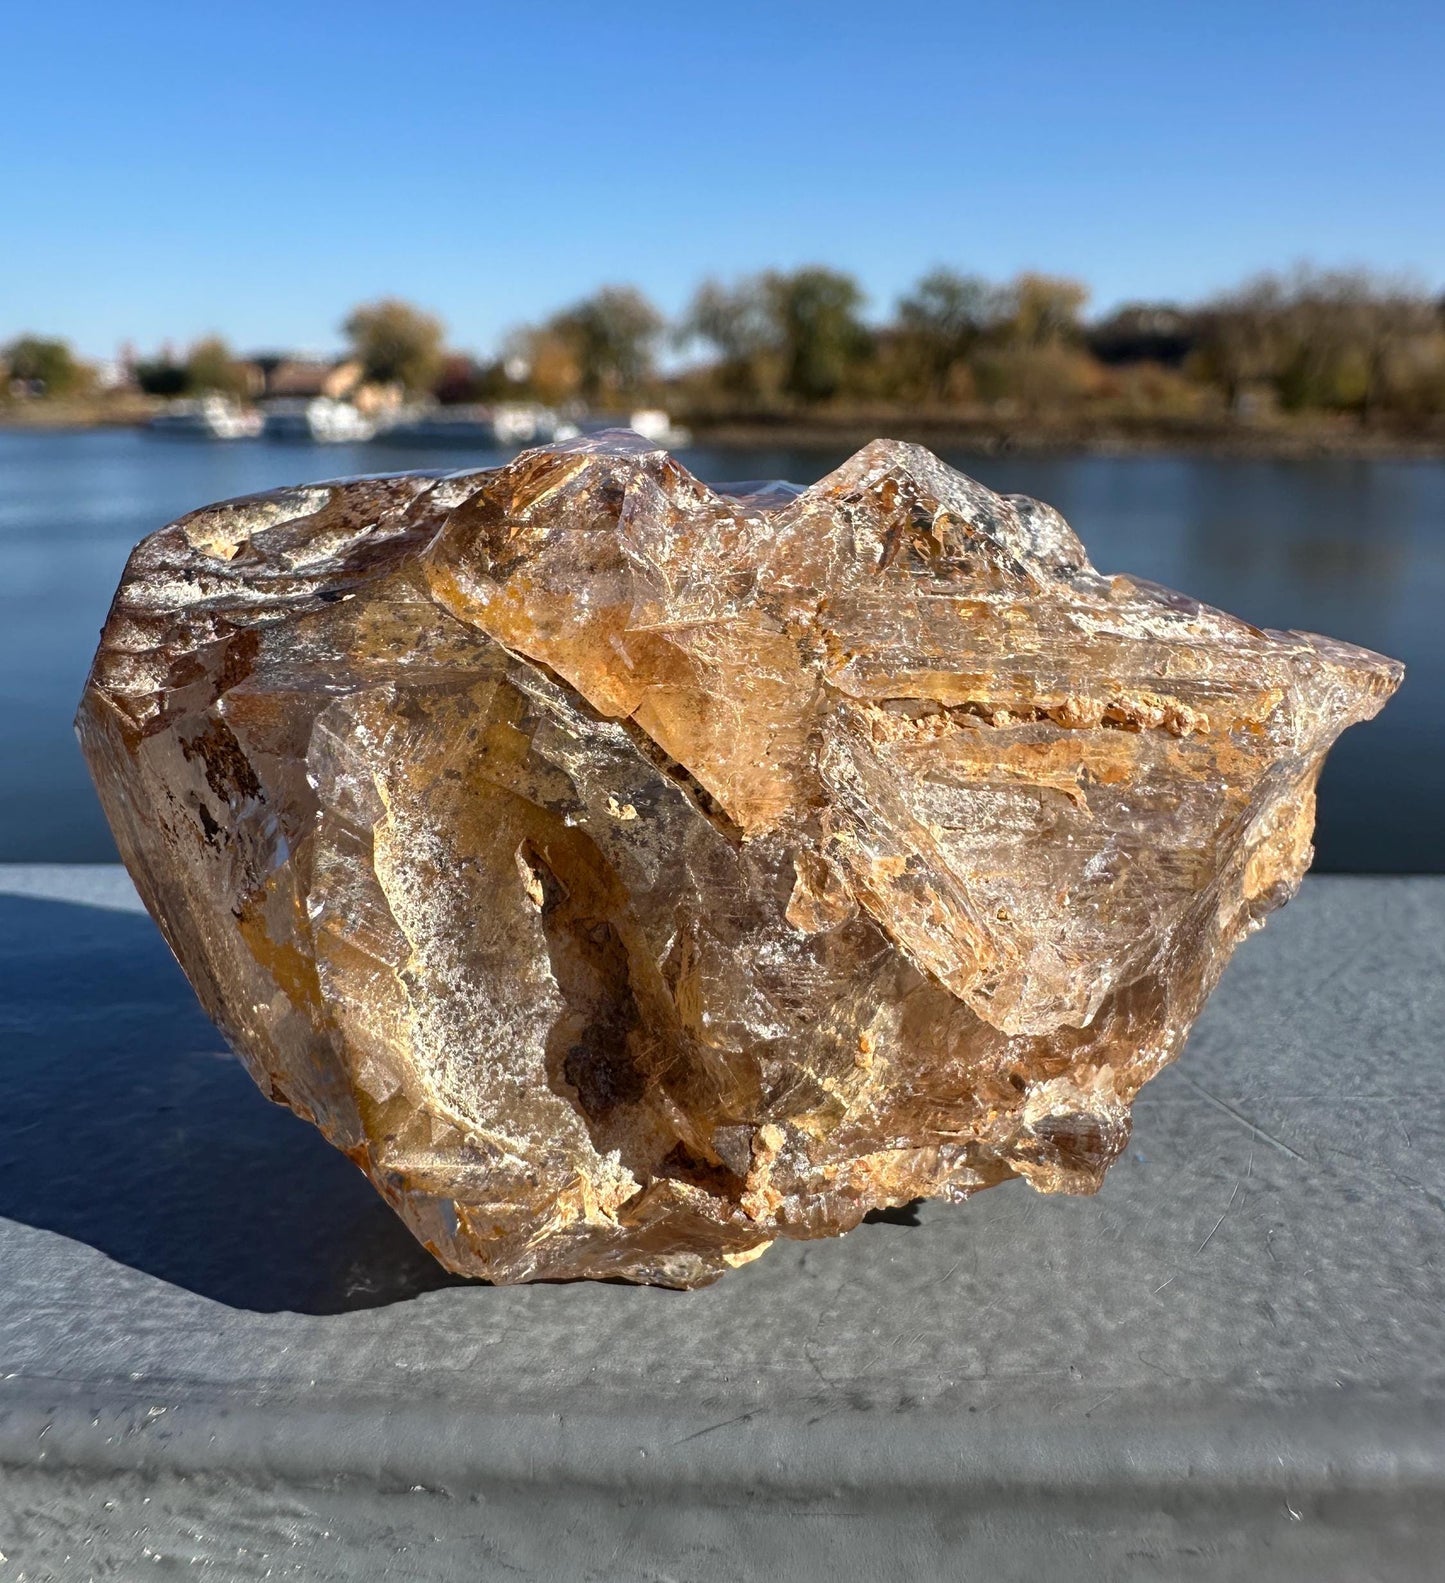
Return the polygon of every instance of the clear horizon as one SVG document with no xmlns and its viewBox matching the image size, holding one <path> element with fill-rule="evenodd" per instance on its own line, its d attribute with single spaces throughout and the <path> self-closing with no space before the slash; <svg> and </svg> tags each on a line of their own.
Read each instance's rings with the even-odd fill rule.
<svg viewBox="0 0 1445 1583">
<path fill-rule="evenodd" d="M 1445 11 L 1418 3 L 1223 5 L 1167 12 L 1131 0 L 1086 12 L 1037 0 L 1001 12 L 983 7 L 734 4 L 723 23 L 658 11 L 631 18 L 567 2 L 527 15 L 486 4 L 445 18 L 406 16 L 367 0 L 344 9 L 264 3 L 222 13 L 142 3 L 122 9 L 65 0 L 8 19 L 4 196 L 9 247 L 0 256 L 0 342 L 24 331 L 65 336 L 86 356 L 109 356 L 127 339 L 145 352 L 219 332 L 238 348 L 336 349 L 346 309 L 380 295 L 400 295 L 441 316 L 455 345 L 486 354 L 506 332 L 610 282 L 632 282 L 674 316 L 702 278 L 822 262 L 856 274 L 879 317 L 918 276 L 939 263 L 1000 278 L 1027 267 L 1076 276 L 1092 286 L 1091 313 L 1133 298 L 1195 300 L 1264 268 L 1361 266 L 1410 274 L 1435 291 L 1445 277 L 1445 105 L 1438 91 Z"/>
</svg>

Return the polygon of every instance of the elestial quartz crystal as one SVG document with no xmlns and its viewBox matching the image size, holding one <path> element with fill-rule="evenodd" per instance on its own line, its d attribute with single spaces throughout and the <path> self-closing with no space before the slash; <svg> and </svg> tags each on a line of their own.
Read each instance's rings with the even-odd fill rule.
<svg viewBox="0 0 1445 1583">
<path fill-rule="evenodd" d="M 870 1210 L 933 1195 L 955 1200 L 1018 1175 L 1043 1192 L 1092 1193 L 1128 1137 L 1133 1096 L 1178 1050 L 1235 944 L 1293 892 L 1312 854 L 1313 789 L 1323 756 L 1342 728 L 1375 714 L 1402 676 L 1395 661 L 1315 635 L 1262 630 L 1151 584 L 1096 572 L 1061 516 L 1029 498 L 997 496 L 918 447 L 878 440 L 813 487 L 710 488 L 633 434 L 615 433 L 527 453 L 494 470 L 320 484 L 208 507 L 147 538 L 132 555 L 107 622 L 77 720 L 82 743 L 126 864 L 192 983 L 264 1092 L 317 1124 L 447 1267 L 498 1282 L 597 1276 L 697 1287 L 786 1239 L 841 1234 Z"/>
</svg>

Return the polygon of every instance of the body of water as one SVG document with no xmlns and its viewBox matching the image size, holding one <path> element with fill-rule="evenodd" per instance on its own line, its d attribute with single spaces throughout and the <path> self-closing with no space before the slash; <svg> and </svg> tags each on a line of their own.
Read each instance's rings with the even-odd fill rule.
<svg viewBox="0 0 1445 1583">
<path fill-rule="evenodd" d="M 1104 572 L 1128 571 L 1180 589 L 1261 625 L 1319 630 L 1403 659 L 1406 683 L 1378 720 L 1346 733 L 1331 757 L 1321 785 L 1317 868 L 1341 871 L 1445 871 L 1445 461 L 1223 459 L 1208 457 L 991 457 L 948 454 L 946 459 L 996 489 L 1031 494 L 1062 510 Z M 144 535 L 197 505 L 276 486 L 365 472 L 497 465 L 500 455 L 377 445 L 316 447 L 172 440 L 123 430 L 76 433 L 0 432 L 0 862 L 113 860 L 114 850 L 72 735 L 71 721 L 101 624 L 129 549 Z M 721 450 L 698 447 L 677 453 L 703 479 L 782 478 L 811 483 L 843 459 L 843 452 L 773 449 Z"/>
</svg>

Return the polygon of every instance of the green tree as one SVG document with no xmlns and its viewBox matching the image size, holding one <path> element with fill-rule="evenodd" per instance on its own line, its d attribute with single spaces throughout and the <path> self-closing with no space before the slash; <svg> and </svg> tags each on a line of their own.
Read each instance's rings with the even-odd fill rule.
<svg viewBox="0 0 1445 1583">
<path fill-rule="evenodd" d="M 763 278 L 763 287 L 784 362 L 783 388 L 790 394 L 805 401 L 828 399 L 842 388 L 850 368 L 868 349 L 869 337 L 858 316 L 865 297 L 852 276 L 814 265 L 788 274 L 770 273 Z"/>
<path fill-rule="evenodd" d="M 926 274 L 898 305 L 898 321 L 909 350 L 932 394 L 942 396 L 947 392 L 950 375 L 957 364 L 970 355 L 1000 315 L 1000 291 L 981 277 L 963 275 L 944 267 Z"/>
<path fill-rule="evenodd" d="M 359 306 L 347 318 L 342 328 L 364 368 L 367 379 L 380 384 L 400 384 L 408 393 L 418 394 L 430 391 L 444 364 L 444 326 L 438 318 L 394 297 Z"/>
<path fill-rule="evenodd" d="M 707 279 L 697 290 L 676 334 L 680 345 L 699 340 L 713 349 L 717 356 L 716 375 L 718 384 L 735 395 L 758 395 L 766 379 L 762 368 L 777 353 L 779 336 L 764 278 L 754 276 L 729 286 Z"/>
<path fill-rule="evenodd" d="M 607 286 L 553 317 L 547 328 L 570 348 L 576 364 L 583 396 L 592 401 L 605 393 L 620 394 L 634 391 L 653 373 L 655 349 L 665 321 L 656 309 L 640 292 L 629 286 Z"/>
<path fill-rule="evenodd" d="M 188 391 L 198 394 L 217 393 L 238 397 L 249 395 L 250 385 L 247 369 L 236 359 L 224 339 L 213 336 L 198 341 L 189 350 L 185 367 L 185 384 Z"/>
<path fill-rule="evenodd" d="M 25 382 L 37 389 L 37 393 L 47 397 L 60 397 L 81 391 L 88 382 L 89 370 L 76 358 L 67 341 L 28 334 L 20 336 L 3 349 L 3 357 L 11 379 Z"/>
</svg>

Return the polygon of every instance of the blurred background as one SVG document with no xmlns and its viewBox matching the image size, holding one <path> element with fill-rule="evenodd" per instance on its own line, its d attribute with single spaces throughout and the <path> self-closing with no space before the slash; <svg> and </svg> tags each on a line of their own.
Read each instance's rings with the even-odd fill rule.
<svg viewBox="0 0 1445 1583">
<path fill-rule="evenodd" d="M 818 478 L 875 434 L 921 441 L 991 486 L 1046 498 L 1071 520 L 1099 565 L 1172 584 L 1265 626 L 1317 629 L 1403 658 L 1408 680 L 1378 721 L 1348 734 L 1326 768 L 1317 841 L 1321 869 L 1441 871 L 1445 774 L 1445 98 L 1439 93 L 1445 10 L 1422 4 L 1013 5 L 733 4 L 723 11 L 474 4 L 403 14 L 382 5 L 108 6 L 61 1 L 7 17 L 0 205 L 0 860 L 106 861 L 114 855 L 69 724 L 111 592 L 135 540 L 189 508 L 256 489 L 363 472 L 494 465 L 528 443 L 624 422 L 652 435 L 704 479 Z"/>
</svg>

